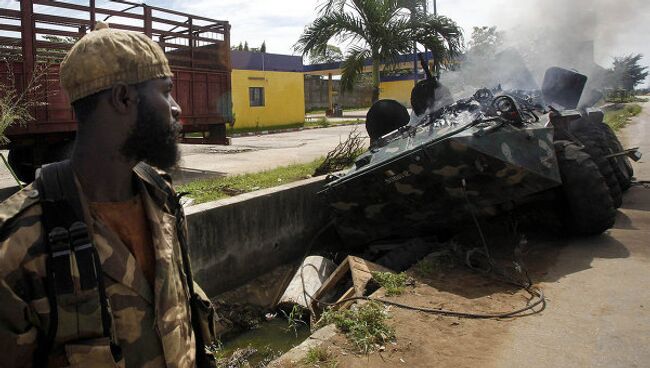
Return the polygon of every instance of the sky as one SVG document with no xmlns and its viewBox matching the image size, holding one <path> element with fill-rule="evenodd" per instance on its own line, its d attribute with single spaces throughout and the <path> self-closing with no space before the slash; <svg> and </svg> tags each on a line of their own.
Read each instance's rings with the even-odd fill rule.
<svg viewBox="0 0 650 368">
<path fill-rule="evenodd" d="M 515 29 L 522 23 L 528 24 L 540 22 L 546 24 L 555 22 L 557 18 L 562 18 L 566 22 L 571 22 L 574 13 L 567 17 L 561 13 L 569 6 L 571 12 L 575 12 L 602 25 L 591 30 L 595 43 L 595 61 L 606 68 L 611 65 L 612 57 L 635 53 L 641 53 L 647 56 L 641 61 L 646 65 L 650 65 L 650 43 L 647 38 L 650 33 L 650 1 L 644 0 L 437 0 L 438 13 L 449 17 L 457 22 L 465 31 L 465 40 L 470 40 L 472 26 L 496 26 L 501 30 Z M 318 6 L 323 0 L 151 0 L 147 4 L 168 8 L 217 19 L 230 21 L 231 27 L 231 44 L 236 45 L 247 40 L 250 47 L 259 47 L 264 40 L 269 53 L 295 54 L 292 47 L 306 26 L 316 18 Z M 16 7 L 16 0 L 0 0 L 0 6 Z M 65 0 L 86 5 L 88 0 Z M 97 0 L 98 6 L 105 6 L 108 0 Z"/>
<path fill-rule="evenodd" d="M 650 1 L 644 0 L 441 0 L 437 0 L 438 13 L 449 17 L 454 20 L 464 29 L 466 41 L 470 39 L 472 26 L 495 26 L 502 30 L 514 30 L 523 23 L 551 23 L 560 18 L 567 22 L 571 22 L 573 18 L 582 18 L 599 24 L 593 29 L 587 26 L 593 34 L 595 49 L 595 61 L 602 66 L 610 67 L 613 57 L 636 53 L 641 53 L 647 56 L 641 61 L 646 65 L 650 65 L 650 43 L 647 38 L 650 33 Z M 295 54 L 292 47 L 307 24 L 314 20 L 321 0 L 282 0 L 278 1 L 260 0 L 243 1 L 239 0 L 165 0 L 157 2 L 161 5 L 184 11 L 229 21 L 231 25 L 231 45 L 237 45 L 241 42 L 248 41 L 250 47 L 259 47 L 264 40 L 269 53 Z M 564 6 L 574 7 L 568 11 L 581 14 L 563 16 Z M 650 85 L 650 77 L 646 84 Z"/>
</svg>

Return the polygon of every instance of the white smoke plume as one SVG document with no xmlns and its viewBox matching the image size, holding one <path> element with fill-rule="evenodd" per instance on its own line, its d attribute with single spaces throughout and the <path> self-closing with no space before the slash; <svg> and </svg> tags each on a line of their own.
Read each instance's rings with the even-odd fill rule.
<svg viewBox="0 0 650 368">
<path fill-rule="evenodd" d="M 650 20 L 650 0 L 543 0 L 525 1 L 501 0 L 496 2 L 492 12 L 484 25 L 489 26 L 496 25 L 505 35 L 503 45 L 499 51 L 508 50 L 506 56 L 499 57 L 491 56 L 479 58 L 469 56 L 460 72 L 444 74 L 441 81 L 450 87 L 456 97 L 465 97 L 477 88 L 486 87 L 492 88 L 501 83 L 504 88 L 531 89 L 530 76 L 539 87 L 545 71 L 549 66 L 559 66 L 569 69 L 574 69 L 590 77 L 588 88 L 598 88 L 602 82 L 604 68 L 610 65 L 598 65 L 597 60 L 603 64 L 617 47 L 624 37 L 634 37 L 634 26 Z M 522 60 L 530 72 L 528 76 L 522 69 Z M 650 55 L 646 55 L 646 61 L 650 61 Z M 466 34 L 467 41 L 472 34 Z"/>
</svg>

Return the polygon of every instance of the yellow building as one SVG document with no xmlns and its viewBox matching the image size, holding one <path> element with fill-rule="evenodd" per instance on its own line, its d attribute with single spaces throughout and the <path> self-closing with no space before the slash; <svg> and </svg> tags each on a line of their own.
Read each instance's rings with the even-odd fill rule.
<svg viewBox="0 0 650 368">
<path fill-rule="evenodd" d="M 411 92 L 416 82 L 425 78 L 424 74 L 419 66 L 417 75 L 410 73 L 395 76 L 387 75 L 381 77 L 380 88 L 380 99 L 391 99 L 396 100 L 410 108 L 410 98 Z M 326 77 L 331 81 L 333 76 L 342 74 L 342 62 L 334 62 L 329 63 L 306 65 L 304 68 L 305 74 L 316 75 L 320 75 Z M 403 55 L 399 57 L 396 64 L 391 66 L 398 70 L 413 70 L 413 64 L 414 54 L 409 55 Z M 372 60 L 367 59 L 364 64 L 362 71 L 370 74 L 372 66 Z M 429 51 L 425 56 L 426 60 L 431 60 L 433 56 Z M 334 102 L 330 93 L 330 107 Z"/>
<path fill-rule="evenodd" d="M 243 51 L 232 51 L 232 96 L 233 110 L 235 121 L 234 128 L 260 128 L 303 123 L 305 111 L 303 66 L 301 57 Z"/>
<path fill-rule="evenodd" d="M 411 79 L 393 80 L 382 80 L 380 84 L 380 99 L 391 99 L 396 100 L 405 106 L 410 107 L 410 98 L 411 92 L 415 84 L 411 75 Z"/>
</svg>

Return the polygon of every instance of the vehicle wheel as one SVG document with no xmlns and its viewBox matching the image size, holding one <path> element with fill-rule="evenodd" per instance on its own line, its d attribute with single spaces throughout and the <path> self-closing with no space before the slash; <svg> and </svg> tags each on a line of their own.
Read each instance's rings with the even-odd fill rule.
<svg viewBox="0 0 650 368">
<path fill-rule="evenodd" d="M 9 151 L 8 158 L 8 162 L 18 178 L 20 180 L 25 183 L 30 183 L 34 181 L 35 177 L 35 169 L 33 165 L 33 153 L 31 149 L 27 147 L 21 147 L 17 148 L 14 148 Z"/>
<path fill-rule="evenodd" d="M 568 210 L 562 211 L 567 215 L 566 224 L 570 226 L 569 231 L 577 235 L 593 235 L 600 234 L 614 225 L 616 212 L 610 193 L 604 178 L 599 169 L 590 156 L 575 143 L 567 141 L 556 141 L 555 146 L 562 182 L 561 197 Z"/>
<path fill-rule="evenodd" d="M 390 132 L 408 124 L 410 117 L 407 109 L 402 104 L 395 100 L 384 99 L 375 102 L 369 110 L 366 117 L 366 129 L 372 142 L 380 138 L 384 135 Z"/>
<path fill-rule="evenodd" d="M 629 158 L 626 156 L 617 156 L 619 157 L 609 158 L 612 165 L 622 191 L 624 192 L 628 190 L 631 186 L 634 171 Z M 596 125 L 604 134 L 611 153 L 615 153 L 623 151 L 624 149 L 618 138 L 610 126 L 604 123 L 600 123 Z"/>
<path fill-rule="evenodd" d="M 589 123 L 578 126 L 574 129 L 572 129 L 572 133 L 580 142 L 584 146 L 583 150 L 590 155 L 592 160 L 596 164 L 605 180 L 610 192 L 613 201 L 616 209 L 622 205 L 622 191 L 613 167 L 610 161 L 605 156 L 609 154 L 610 150 L 604 135 L 596 125 L 597 124 Z"/>
</svg>

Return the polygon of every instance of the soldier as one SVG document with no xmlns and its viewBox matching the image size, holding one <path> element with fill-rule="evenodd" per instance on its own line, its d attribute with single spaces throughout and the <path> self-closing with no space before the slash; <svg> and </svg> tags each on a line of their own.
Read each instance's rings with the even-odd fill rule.
<svg viewBox="0 0 650 368">
<path fill-rule="evenodd" d="M 210 303 L 200 289 L 192 283 L 185 242 L 184 215 L 169 182 L 142 161 L 162 169 L 172 168 L 180 157 L 177 142 L 180 108 L 172 96 L 172 75 L 167 59 L 159 46 L 143 34 L 114 30 L 101 25 L 74 45 L 61 64 L 60 75 L 62 85 L 69 97 L 79 123 L 75 146 L 71 160 L 45 167 L 36 181 L 1 204 L 0 215 L 0 367 L 185 367 L 206 366 L 204 343 L 210 343 L 214 329 L 205 316 L 214 316 Z"/>
</svg>

